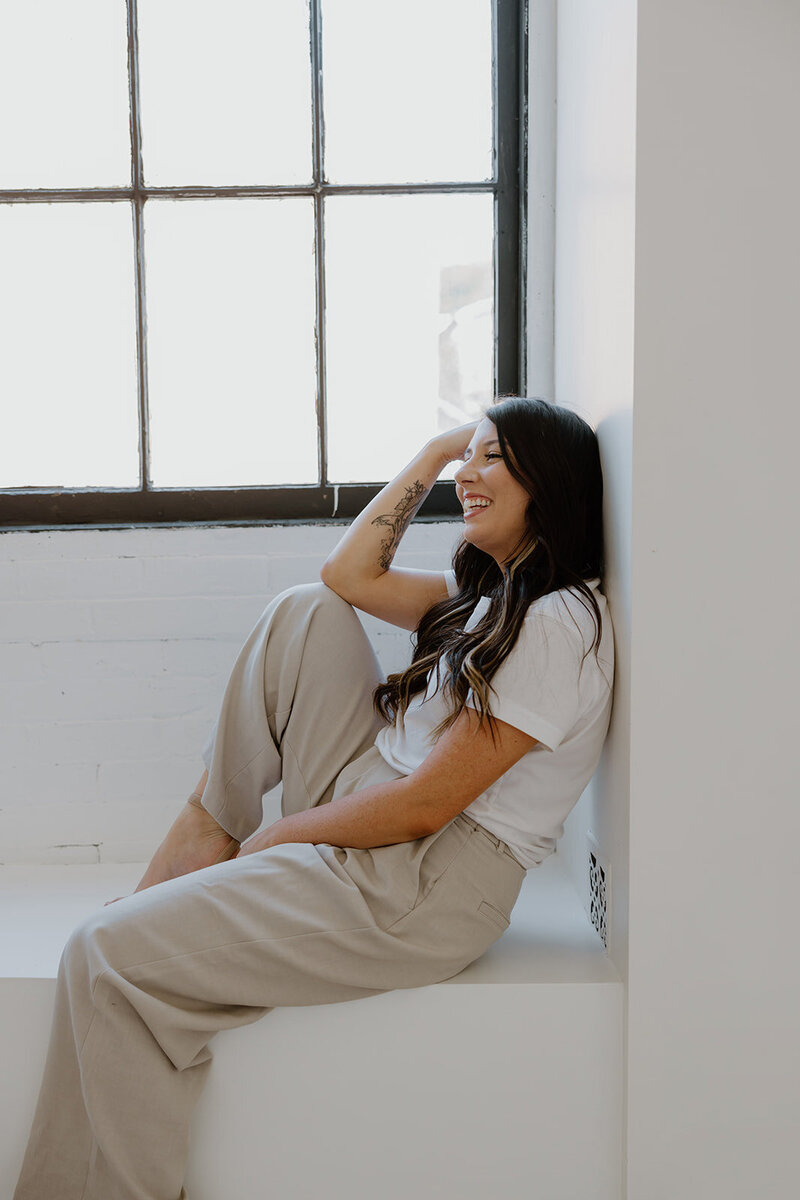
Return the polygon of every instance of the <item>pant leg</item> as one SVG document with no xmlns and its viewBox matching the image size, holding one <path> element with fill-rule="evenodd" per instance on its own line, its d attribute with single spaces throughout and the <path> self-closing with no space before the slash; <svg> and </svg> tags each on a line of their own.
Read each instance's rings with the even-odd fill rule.
<svg viewBox="0 0 800 1200">
<path fill-rule="evenodd" d="M 204 756 L 210 773 L 203 804 L 241 841 L 261 825 L 263 793 L 283 780 L 284 811 L 298 811 L 330 798 L 341 768 L 370 748 L 381 724 L 371 704 L 372 691 L 382 678 L 372 650 L 352 607 L 321 583 L 290 589 L 271 601 L 241 650 L 227 686 L 220 715 Z M 89 1161 L 91 1178 L 100 1179 L 103 1168 L 91 1108 L 83 1101 L 87 1086 L 84 1064 L 88 1029 L 94 1030 L 93 983 L 87 995 L 88 966 L 75 967 L 75 946 L 61 961 L 49 1054 L 18 1195 L 63 1200 L 81 1197 Z M 199 1061 L 191 1074 L 192 1086 L 200 1091 L 204 1063 Z M 181 1161 L 180 1146 L 165 1151 L 169 1160 Z M 253 1020 L 263 1009 L 248 1009 L 246 1019 Z"/>
<path fill-rule="evenodd" d="M 366 851 L 307 845 L 277 847 L 161 884 L 104 909 L 73 934 L 65 951 L 59 979 L 59 1005 L 68 1016 L 50 1051 L 35 1128 L 40 1133 L 29 1145 L 15 1200 L 179 1200 L 185 1171 L 190 1117 L 210 1064 L 209 1040 L 215 1032 L 254 1021 L 276 1005 L 324 1004 L 432 982 L 453 975 L 495 941 L 518 893 L 524 870 L 473 823 L 459 818 L 429 839 Z M 71 1145 L 68 1109 L 82 1100 L 69 1092 L 76 1062 L 92 1145 Z"/>
<path fill-rule="evenodd" d="M 322 583 L 296 587 L 279 595 L 269 604 L 249 636 L 233 667 L 217 723 L 203 755 L 209 773 L 202 804 L 231 835 L 243 842 L 262 824 L 262 795 L 282 781 L 284 813 L 299 811 L 330 799 L 340 770 L 372 745 L 382 722 L 372 707 L 372 692 L 383 679 L 372 649 L 353 608 Z"/>
</svg>

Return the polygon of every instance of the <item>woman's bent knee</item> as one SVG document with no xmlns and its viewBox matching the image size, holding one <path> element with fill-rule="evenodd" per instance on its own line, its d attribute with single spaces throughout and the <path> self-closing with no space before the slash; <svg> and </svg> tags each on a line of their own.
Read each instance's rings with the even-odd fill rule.
<svg viewBox="0 0 800 1200">
<path fill-rule="evenodd" d="M 291 624 L 304 625 L 310 623 L 312 618 L 327 625 L 331 631 L 350 628 L 361 633 L 363 628 L 352 605 L 321 581 L 296 585 L 281 592 L 273 599 L 264 611 L 263 618 L 288 619 Z"/>
<path fill-rule="evenodd" d="M 328 586 L 320 581 L 316 581 L 292 586 L 284 590 L 275 597 L 272 603 L 276 604 L 288 602 L 293 605 L 313 607 L 326 606 L 335 609 L 348 609 L 352 610 L 352 606 Z"/>
<path fill-rule="evenodd" d="M 90 917 L 72 931 L 63 949 L 59 966 L 59 977 L 66 982 L 70 996 L 76 998 L 81 995 L 91 996 L 96 980 L 104 968 L 102 961 L 103 957 L 97 942 L 95 917 Z"/>
<path fill-rule="evenodd" d="M 124 898 L 115 904 L 99 910 L 87 918 L 72 931 L 62 953 L 61 966 L 70 974 L 86 972 L 93 981 L 105 970 L 118 967 L 122 958 L 133 920 L 126 911 L 126 900 L 131 898 Z"/>
</svg>

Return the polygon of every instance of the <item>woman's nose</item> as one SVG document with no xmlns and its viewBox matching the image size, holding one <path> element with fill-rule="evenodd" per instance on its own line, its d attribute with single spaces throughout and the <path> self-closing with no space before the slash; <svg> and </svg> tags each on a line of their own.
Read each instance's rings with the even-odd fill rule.
<svg viewBox="0 0 800 1200">
<path fill-rule="evenodd" d="M 470 468 L 470 463 L 463 463 L 454 473 L 454 479 L 457 484 L 462 485 L 469 481 L 474 477 L 474 473 Z"/>
</svg>

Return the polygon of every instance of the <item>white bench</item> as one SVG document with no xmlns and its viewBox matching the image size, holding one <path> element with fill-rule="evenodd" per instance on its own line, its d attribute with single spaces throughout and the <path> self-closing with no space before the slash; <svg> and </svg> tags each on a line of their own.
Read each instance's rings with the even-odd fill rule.
<svg viewBox="0 0 800 1200">
<path fill-rule="evenodd" d="M 623 987 L 556 855 L 528 874 L 508 932 L 484 957 L 448 983 L 324 1007 L 275 1010 L 258 1023 L 219 1034 L 213 1041 L 214 1063 L 196 1114 L 187 1183 L 188 1200 L 406 1200 L 619 1200 L 622 1195 L 622 1049 Z M 143 867 L 126 865 L 0 867 L 0 1045 L 4 1070 L 0 1078 L 0 1199 L 11 1200 L 44 1064 L 59 954 L 70 930 L 108 898 L 131 891 Z"/>
</svg>

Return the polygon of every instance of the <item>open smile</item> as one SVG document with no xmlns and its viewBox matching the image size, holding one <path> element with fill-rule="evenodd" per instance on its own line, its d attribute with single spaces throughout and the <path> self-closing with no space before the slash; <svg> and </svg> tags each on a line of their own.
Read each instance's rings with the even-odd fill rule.
<svg viewBox="0 0 800 1200">
<path fill-rule="evenodd" d="M 489 507 L 493 503 L 488 498 L 477 496 L 466 496 L 462 503 L 465 520 L 476 515 L 483 510 Z"/>
</svg>

